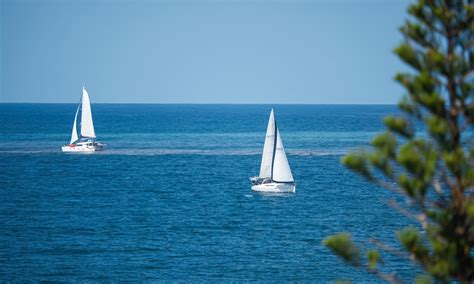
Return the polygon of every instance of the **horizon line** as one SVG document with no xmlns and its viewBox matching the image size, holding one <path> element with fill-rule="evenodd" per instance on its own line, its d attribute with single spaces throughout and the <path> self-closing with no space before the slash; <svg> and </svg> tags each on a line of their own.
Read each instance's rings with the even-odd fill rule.
<svg viewBox="0 0 474 284">
<path fill-rule="evenodd" d="M 377 105 L 396 106 L 398 103 L 189 103 L 185 102 L 183 103 L 165 102 L 167 103 L 161 102 L 119 102 L 115 103 L 103 102 L 97 103 L 91 103 L 92 105 L 99 104 L 122 104 L 145 105 L 372 105 L 376 106 Z M 0 104 L 77 104 L 77 102 L 0 102 Z"/>
</svg>

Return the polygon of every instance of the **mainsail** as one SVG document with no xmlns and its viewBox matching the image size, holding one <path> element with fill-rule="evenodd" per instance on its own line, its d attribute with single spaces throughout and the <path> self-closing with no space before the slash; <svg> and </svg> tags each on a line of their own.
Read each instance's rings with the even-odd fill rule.
<svg viewBox="0 0 474 284">
<path fill-rule="evenodd" d="M 294 182 L 294 181 L 288 161 L 286 155 L 278 128 L 276 128 L 277 139 L 274 157 L 273 168 L 272 180 L 276 182 Z"/>
<path fill-rule="evenodd" d="M 83 88 L 82 101 L 81 122 L 81 137 L 94 138 L 96 137 L 93 124 L 91 108 L 89 95 L 88 94 L 84 87 Z"/>
<path fill-rule="evenodd" d="M 263 151 L 260 171 L 259 178 L 270 178 L 276 182 L 293 182 L 294 180 L 291 171 L 284 149 L 280 134 L 274 117 L 274 113 L 273 108 L 270 114 L 268 125 L 267 129 Z"/>
</svg>

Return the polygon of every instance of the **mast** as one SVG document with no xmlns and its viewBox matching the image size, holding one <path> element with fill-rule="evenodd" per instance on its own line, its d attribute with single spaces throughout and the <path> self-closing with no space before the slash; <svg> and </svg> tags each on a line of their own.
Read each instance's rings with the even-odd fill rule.
<svg viewBox="0 0 474 284">
<path fill-rule="evenodd" d="M 274 164 L 275 159 L 277 144 L 277 139 L 278 131 L 276 119 L 274 117 L 274 134 L 275 132 L 274 139 L 273 147 L 272 160 L 271 175 L 271 179 L 273 182 L 273 175 L 274 177 L 273 171 L 274 173 L 274 168 L 275 162 Z M 273 113 L 273 108 L 272 111 Z"/>
</svg>

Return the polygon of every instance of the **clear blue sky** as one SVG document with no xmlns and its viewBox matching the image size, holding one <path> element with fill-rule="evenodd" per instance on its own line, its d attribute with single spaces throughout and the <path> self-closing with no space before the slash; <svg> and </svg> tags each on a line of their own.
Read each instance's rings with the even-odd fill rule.
<svg viewBox="0 0 474 284">
<path fill-rule="evenodd" d="M 249 0 L 220 1 L 216 0 L 189 1 L 61 0 L 1 0 L 1 102 L 77 102 L 84 83 L 94 103 L 239 103 L 392 104 L 397 102 L 403 90 L 392 80 L 396 71 L 405 68 L 391 51 L 402 40 L 397 28 L 405 21 L 408 0 L 283 0 L 279 1 Z"/>
</svg>

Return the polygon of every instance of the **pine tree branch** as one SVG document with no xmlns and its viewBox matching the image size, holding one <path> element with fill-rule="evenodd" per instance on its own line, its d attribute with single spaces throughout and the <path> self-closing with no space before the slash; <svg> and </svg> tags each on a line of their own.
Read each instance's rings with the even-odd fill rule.
<svg viewBox="0 0 474 284">
<path fill-rule="evenodd" d="M 378 247 L 380 249 L 395 256 L 408 260 L 410 260 L 410 259 L 407 254 L 397 249 L 390 246 L 375 238 L 372 238 L 368 241 Z"/>
<path fill-rule="evenodd" d="M 428 225 L 426 215 L 424 212 L 417 214 L 411 212 L 403 207 L 397 202 L 393 199 L 389 199 L 387 203 L 388 205 L 402 214 L 410 219 L 415 222 L 420 223 L 423 229 L 426 229 Z"/>
</svg>

